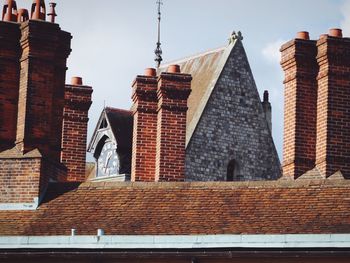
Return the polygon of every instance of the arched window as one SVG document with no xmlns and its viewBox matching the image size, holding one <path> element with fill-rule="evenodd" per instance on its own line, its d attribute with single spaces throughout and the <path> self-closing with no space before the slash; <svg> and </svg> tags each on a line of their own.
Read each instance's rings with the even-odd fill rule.
<svg viewBox="0 0 350 263">
<path fill-rule="evenodd" d="M 239 166 L 236 160 L 231 160 L 228 165 L 227 168 L 227 175 L 226 180 L 229 181 L 239 181 L 240 179 L 240 171 Z"/>
</svg>

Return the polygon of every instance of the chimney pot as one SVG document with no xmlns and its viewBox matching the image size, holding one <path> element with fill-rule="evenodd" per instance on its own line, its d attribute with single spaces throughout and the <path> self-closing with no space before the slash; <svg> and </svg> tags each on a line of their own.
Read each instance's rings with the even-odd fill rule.
<svg viewBox="0 0 350 263">
<path fill-rule="evenodd" d="M 83 81 L 81 77 L 72 77 L 71 81 L 71 85 L 79 86 L 83 85 Z"/>
<path fill-rule="evenodd" d="M 178 65 L 170 65 L 168 68 L 167 72 L 170 73 L 181 73 L 180 68 L 180 66 Z"/>
<path fill-rule="evenodd" d="M 329 36 L 334 37 L 341 38 L 343 37 L 342 32 L 342 30 L 338 28 L 333 28 L 329 30 Z"/>
<path fill-rule="evenodd" d="M 305 31 L 301 31 L 297 33 L 296 37 L 297 39 L 310 40 L 309 33 L 310 32 Z"/>
<path fill-rule="evenodd" d="M 46 10 L 45 1 L 43 0 L 34 0 L 31 9 L 31 19 L 40 20 L 46 21 Z"/>
<path fill-rule="evenodd" d="M 25 21 L 29 20 L 29 14 L 27 9 L 19 9 L 18 12 L 18 17 L 17 21 L 18 23 L 25 22 Z"/>
<path fill-rule="evenodd" d="M 17 22 L 17 8 L 16 1 L 12 0 L 7 0 L 7 2 L 4 6 L 2 16 L 2 20 L 8 22 Z"/>
<path fill-rule="evenodd" d="M 150 77 L 155 77 L 156 75 L 156 69 L 152 68 L 147 68 L 146 70 L 145 68 L 145 72 L 144 75 Z"/>
<path fill-rule="evenodd" d="M 53 2 L 51 2 L 49 3 L 50 7 L 50 11 L 48 15 L 50 17 L 50 21 L 51 23 L 55 23 L 55 18 L 57 15 L 55 9 L 55 8 L 57 4 Z"/>
</svg>

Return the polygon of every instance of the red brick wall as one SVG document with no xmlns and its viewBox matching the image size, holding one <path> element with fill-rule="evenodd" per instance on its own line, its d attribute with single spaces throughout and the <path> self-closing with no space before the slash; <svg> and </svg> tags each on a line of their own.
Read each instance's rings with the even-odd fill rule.
<svg viewBox="0 0 350 263">
<path fill-rule="evenodd" d="M 345 177 L 350 178 L 350 38 L 323 36 L 317 41 L 318 51 L 317 60 L 320 68 L 318 76 L 318 92 L 317 115 L 317 135 L 316 164 L 321 173 L 328 177 L 340 169 Z"/>
<path fill-rule="evenodd" d="M 285 73 L 285 78 L 284 82 L 285 86 L 284 131 L 283 162 L 283 175 L 296 178 L 303 174 L 314 167 L 315 163 L 316 131 L 316 115 L 317 93 L 317 82 L 316 78 L 318 70 L 316 59 L 317 50 L 315 41 L 304 39 L 295 39 L 282 46 L 281 50 L 282 54 L 281 64 Z"/>
<path fill-rule="evenodd" d="M 156 164 L 156 181 L 184 181 L 185 170 L 185 152 L 186 130 L 187 100 L 191 90 L 191 82 L 192 78 L 189 74 L 171 73 L 161 73 L 158 82 L 158 89 L 157 93 L 158 97 L 157 143 Z"/>
<path fill-rule="evenodd" d="M 17 24 L 0 21 L 0 39 L 1 37 L 0 46 L 0 152 L 5 149 L 12 148 L 16 139 L 17 108 L 19 83 L 19 61 L 20 51 L 19 42 L 20 34 L 19 25 Z"/>
<path fill-rule="evenodd" d="M 35 198 L 39 198 L 39 189 L 41 170 L 41 158 L 16 159 L 0 159 L 0 186 L 6 185 L 6 187 L 0 187 L 0 203 L 33 203 Z"/>
<path fill-rule="evenodd" d="M 134 120 L 133 139 L 132 164 L 131 181 L 155 181 L 156 149 L 157 127 L 157 76 L 137 76 L 137 77 L 133 84 L 133 93 L 132 98 L 134 103 L 133 108 Z"/>
<path fill-rule="evenodd" d="M 92 88 L 88 86 L 66 85 L 65 92 L 65 101 L 64 114 L 63 127 L 62 150 L 61 161 L 67 168 L 67 178 L 61 178 L 61 180 L 79 182 L 85 181 L 86 154 L 88 119 L 88 112 L 92 102 L 91 100 Z"/>
<path fill-rule="evenodd" d="M 70 50 L 70 34 L 61 31 L 59 25 L 35 20 L 30 20 L 21 24 L 21 30 L 22 36 L 21 41 L 22 53 L 21 62 L 17 131 L 17 139 L 16 144 L 21 151 L 26 152 L 39 148 L 42 153 L 49 156 L 58 162 L 60 159 L 60 152 L 62 129 L 63 97 L 64 93 L 64 86 L 66 67 L 65 60 L 69 54 Z"/>
</svg>

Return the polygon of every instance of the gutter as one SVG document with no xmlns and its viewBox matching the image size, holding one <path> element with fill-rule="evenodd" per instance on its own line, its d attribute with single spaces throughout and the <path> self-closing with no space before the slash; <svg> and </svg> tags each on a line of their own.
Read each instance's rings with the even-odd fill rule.
<svg viewBox="0 0 350 263">
<path fill-rule="evenodd" d="M 0 249 L 97 249 L 193 249 L 223 249 L 227 248 L 232 249 L 291 249 L 346 248 L 350 248 L 350 234 L 287 234 L 285 235 L 171 235 L 167 236 L 155 235 L 130 236 L 118 235 L 86 236 L 0 236 Z"/>
</svg>

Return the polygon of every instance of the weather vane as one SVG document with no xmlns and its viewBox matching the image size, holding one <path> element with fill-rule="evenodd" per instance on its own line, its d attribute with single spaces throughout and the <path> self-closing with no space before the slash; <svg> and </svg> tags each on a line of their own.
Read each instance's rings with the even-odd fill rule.
<svg viewBox="0 0 350 263">
<path fill-rule="evenodd" d="M 158 69 L 163 59 L 162 58 L 162 52 L 160 39 L 160 35 L 161 31 L 160 32 L 161 15 L 161 5 L 163 4 L 162 0 L 157 0 L 158 10 L 158 39 L 157 46 L 155 50 L 155 60 L 157 64 L 157 67 Z"/>
</svg>

